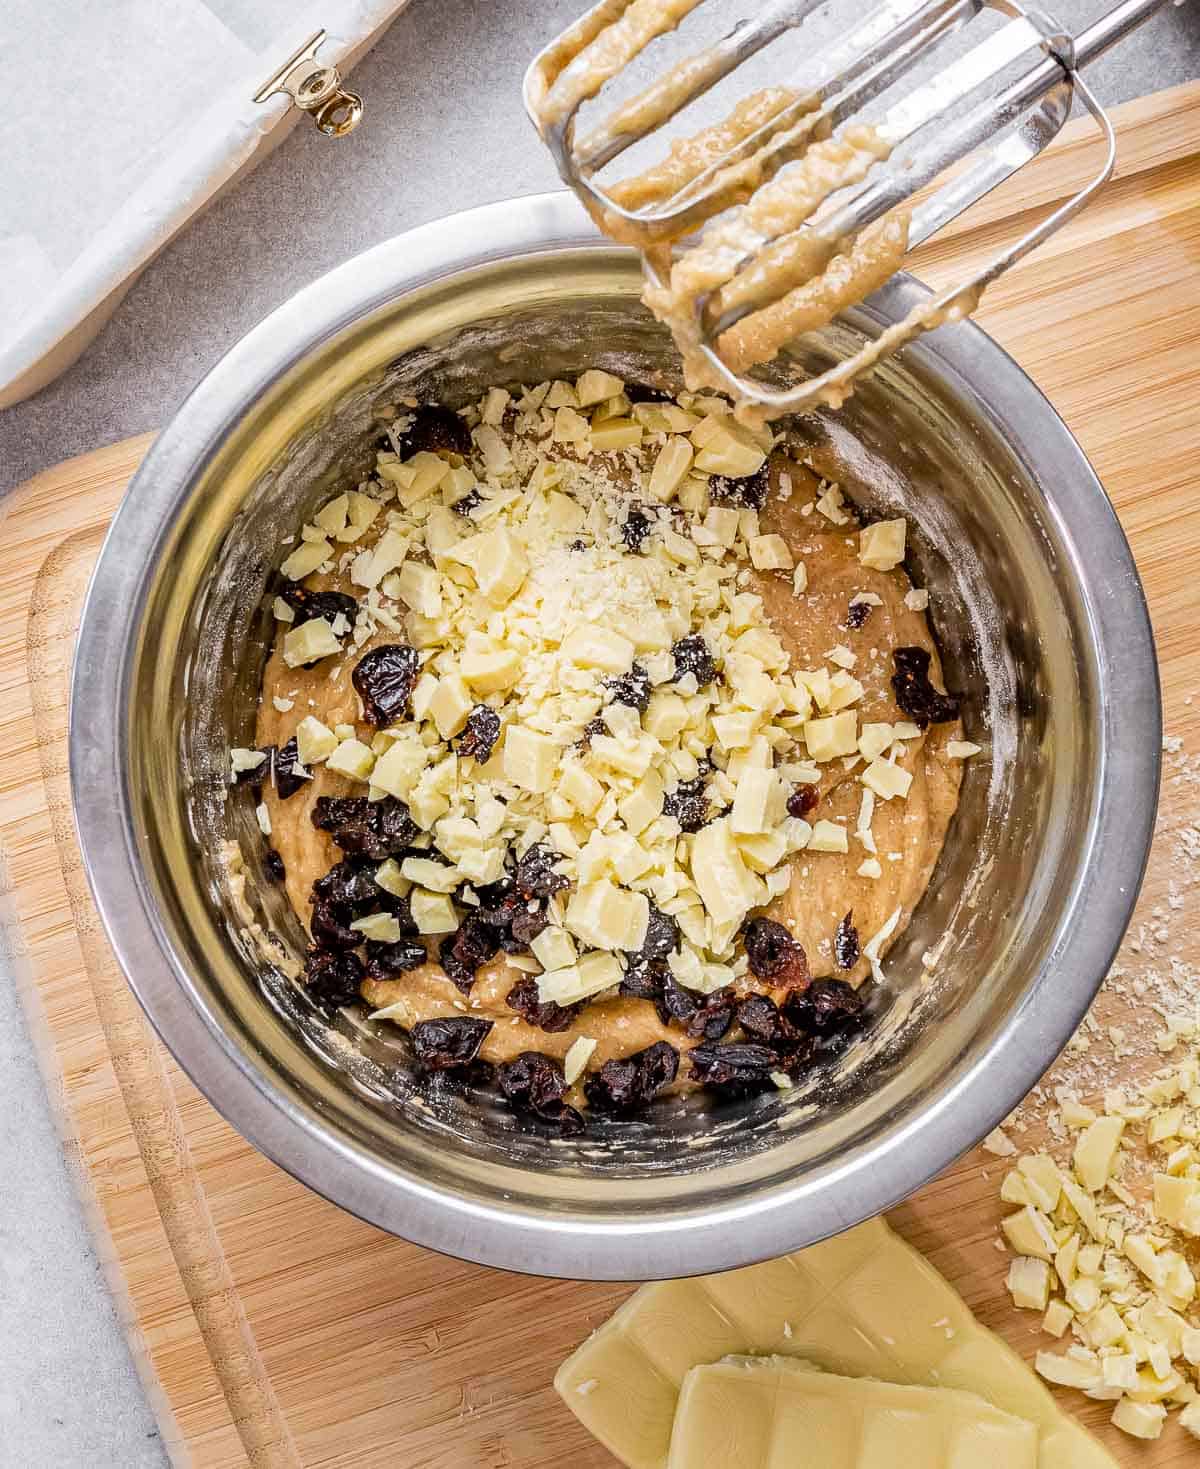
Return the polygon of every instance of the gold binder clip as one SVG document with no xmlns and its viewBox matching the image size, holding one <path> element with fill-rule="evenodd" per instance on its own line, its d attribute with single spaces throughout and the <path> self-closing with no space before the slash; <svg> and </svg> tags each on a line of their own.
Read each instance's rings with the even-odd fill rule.
<svg viewBox="0 0 1200 1469">
<path fill-rule="evenodd" d="M 269 79 L 254 96 L 255 103 L 263 103 L 276 93 L 285 93 L 291 97 L 293 104 L 311 115 L 317 128 L 328 137 L 342 137 L 358 125 L 364 111 L 361 96 L 342 88 L 338 67 L 317 61 L 316 54 L 328 34 L 322 29 L 309 38 Z"/>
</svg>

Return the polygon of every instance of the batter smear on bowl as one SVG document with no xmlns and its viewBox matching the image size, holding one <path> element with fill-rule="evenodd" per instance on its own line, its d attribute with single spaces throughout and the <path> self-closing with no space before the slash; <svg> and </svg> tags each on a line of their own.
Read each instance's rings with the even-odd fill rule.
<svg viewBox="0 0 1200 1469">
<path fill-rule="evenodd" d="M 409 1031 L 417 1063 L 429 1073 L 492 1064 L 499 1091 L 520 1114 L 563 1132 L 579 1131 L 587 1113 L 632 1116 L 668 1090 L 696 1084 L 727 1093 L 789 1086 L 860 1032 L 871 978 L 923 895 L 956 805 L 966 745 L 926 618 L 927 597 L 906 576 L 904 520 L 861 524 L 854 507 L 770 432 L 737 424 L 725 399 L 639 387 L 594 369 L 577 379 L 489 393 L 462 411 L 409 403 L 385 409 L 374 473 L 321 507 L 288 545 L 273 606 L 278 634 L 263 676 L 256 748 L 231 751 L 231 779 L 258 787 L 258 818 L 311 943 L 301 981 L 325 1010 L 354 1004 Z"/>
</svg>

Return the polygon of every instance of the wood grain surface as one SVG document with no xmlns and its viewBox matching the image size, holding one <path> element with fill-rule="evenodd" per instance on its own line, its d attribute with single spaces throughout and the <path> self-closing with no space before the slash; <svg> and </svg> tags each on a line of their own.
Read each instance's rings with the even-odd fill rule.
<svg viewBox="0 0 1200 1469">
<path fill-rule="evenodd" d="M 422 1251 L 339 1212 L 258 1155 L 221 1120 L 155 1040 L 114 963 L 89 898 L 71 821 L 66 770 L 66 679 L 81 599 L 108 520 L 149 436 L 82 456 L 37 477 L 7 501 L 0 595 L 0 910 L 64 1137 L 172 1460 L 196 1468 L 500 1469 L 504 1466 L 599 1469 L 613 1462 L 556 1401 L 549 1384 L 559 1360 L 628 1293 L 628 1286 L 557 1282 L 507 1275 Z M 990 293 L 978 318 L 1040 383 L 1081 440 L 1109 490 L 1137 555 L 1157 631 L 1168 731 L 1199 748 L 1200 599 L 1200 86 L 1187 86 L 1120 108 L 1121 175 L 1086 214 Z M 945 1272 L 979 1314 L 1030 1359 L 1041 1344 L 1036 1318 L 1009 1306 L 996 1239 L 998 1163 L 974 1152 L 892 1214 L 892 1222 Z M 941 284 L 1066 192 L 1097 157 L 1091 136 L 1081 129 L 922 257 L 919 272 Z M 1196 819 L 1184 780 L 1168 782 L 1138 926 L 1177 881 L 1171 837 Z M 1150 1448 L 1101 1430 L 1124 1464 L 1160 1469 L 1195 1462 L 1195 1448 L 1174 1425 Z M 1105 1424 L 1107 1406 L 1062 1396 L 1092 1427 Z M 1130 1001 L 1114 991 L 1099 1002 L 1106 1019 L 1121 1019 Z M 1123 1064 L 1129 1075 L 1154 1063 L 1134 1056 Z"/>
</svg>

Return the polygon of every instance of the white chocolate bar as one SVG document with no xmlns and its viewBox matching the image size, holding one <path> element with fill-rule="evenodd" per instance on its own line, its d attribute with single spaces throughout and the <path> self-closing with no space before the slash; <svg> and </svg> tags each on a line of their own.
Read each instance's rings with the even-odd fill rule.
<svg viewBox="0 0 1200 1469">
<path fill-rule="evenodd" d="M 666 1469 L 677 1398 L 687 1371 L 730 1355 L 782 1355 L 806 1359 L 829 1373 L 975 1392 L 1001 1410 L 1035 1423 L 1039 1430 L 1039 1469 L 1118 1469 L 1114 1458 L 1059 1407 L 1032 1370 L 999 1338 L 979 1325 L 954 1289 L 917 1253 L 877 1219 L 794 1255 L 725 1274 L 644 1285 L 561 1366 L 555 1380 L 556 1389 L 583 1424 L 630 1469 Z"/>
<path fill-rule="evenodd" d="M 669 1469 L 774 1469 L 894 1469 L 897 1465 L 934 1469 L 1034 1469 L 1038 1461 L 1038 1430 L 1034 1424 L 999 1410 L 975 1394 L 948 1389 L 894 1384 L 822 1373 L 794 1357 L 729 1357 L 722 1362 L 694 1367 L 684 1377 L 670 1441 Z"/>
</svg>

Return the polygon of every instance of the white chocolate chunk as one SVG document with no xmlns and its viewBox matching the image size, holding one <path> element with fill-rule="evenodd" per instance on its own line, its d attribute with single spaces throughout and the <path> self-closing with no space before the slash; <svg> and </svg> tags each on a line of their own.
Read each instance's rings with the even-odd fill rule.
<svg viewBox="0 0 1200 1469">
<path fill-rule="evenodd" d="M 1001 1222 L 1001 1228 L 1016 1253 L 1052 1262 L 1056 1253 L 1057 1243 L 1047 1218 L 1035 1206 L 1027 1205 L 1016 1213 L 1008 1216 Z"/>
<path fill-rule="evenodd" d="M 1159 1437 L 1166 1419 L 1166 1408 L 1159 1403 L 1139 1403 L 1128 1397 L 1124 1397 L 1118 1403 L 1111 1417 L 1112 1423 L 1130 1436 L 1143 1440 L 1153 1440 Z"/>
<path fill-rule="evenodd" d="M 619 985 L 623 973 L 615 954 L 593 952 L 585 955 L 575 965 L 537 975 L 539 1002 L 568 1005 L 576 1003 Z"/>
<path fill-rule="evenodd" d="M 376 761 L 371 773 L 371 784 L 400 799 L 408 800 L 429 762 L 430 752 L 413 733 L 394 741 Z"/>
<path fill-rule="evenodd" d="M 412 884 L 402 876 L 399 865 L 393 858 L 388 858 L 375 870 L 374 879 L 379 887 L 397 897 L 406 897 L 410 891 Z"/>
<path fill-rule="evenodd" d="M 1104 1187 L 1110 1176 L 1125 1123 L 1124 1118 L 1105 1116 L 1099 1118 L 1085 1129 L 1077 1141 L 1073 1157 L 1074 1169 L 1080 1181 L 1090 1193 L 1097 1193 Z"/>
<path fill-rule="evenodd" d="M 459 926 L 453 903 L 448 895 L 414 888 L 411 893 L 410 904 L 413 920 L 420 934 L 427 935 L 454 932 Z"/>
<path fill-rule="evenodd" d="M 562 653 L 571 662 L 582 668 L 592 668 L 613 674 L 627 672 L 634 659 L 634 645 L 629 639 L 603 626 L 586 624 L 573 629 L 563 641 Z"/>
<path fill-rule="evenodd" d="M 479 645 L 465 648 L 458 668 L 465 682 L 481 694 L 504 692 L 514 684 L 519 676 L 521 664 L 520 654 L 510 649 Z"/>
<path fill-rule="evenodd" d="M 611 374 L 598 369 L 588 369 L 580 375 L 575 384 L 576 406 L 581 407 L 593 406 L 624 392 L 624 382 Z"/>
<path fill-rule="evenodd" d="M 643 427 L 638 423 L 630 419 L 622 418 L 611 418 L 591 425 L 589 437 L 592 449 L 599 452 L 636 448 L 641 442 L 643 435 Z"/>
<path fill-rule="evenodd" d="M 397 580 L 397 593 L 400 600 L 413 611 L 425 617 L 436 618 L 442 613 L 442 586 L 440 574 L 428 564 L 407 560 L 399 570 Z"/>
<path fill-rule="evenodd" d="M 857 716 L 854 712 L 848 711 L 816 719 L 808 720 L 804 723 L 803 733 L 810 759 L 824 761 L 857 753 L 858 734 Z"/>
<path fill-rule="evenodd" d="M 832 821 L 822 819 L 813 824 L 810 838 L 807 845 L 808 850 L 820 852 L 847 853 L 849 849 L 848 835 L 845 828 Z"/>
<path fill-rule="evenodd" d="M 333 548 L 327 538 L 313 541 L 305 541 L 283 561 L 280 568 L 281 574 L 289 581 L 299 581 L 312 573 L 332 555 Z"/>
<path fill-rule="evenodd" d="M 340 643 L 330 622 L 323 618 L 314 618 L 306 621 L 285 634 L 283 642 L 283 658 L 286 665 L 292 668 L 308 664 L 340 652 Z"/>
<path fill-rule="evenodd" d="M 559 747 L 553 738 L 523 726 L 517 725 L 508 728 L 505 738 L 503 757 L 504 776 L 523 789 L 536 794 L 546 792 L 551 786 L 558 763 Z"/>
<path fill-rule="evenodd" d="M 649 918 L 648 901 L 644 894 L 623 889 L 606 879 L 602 878 L 578 887 L 570 898 L 563 919 L 564 926 L 586 945 L 595 949 L 633 951 L 641 948 Z"/>
<path fill-rule="evenodd" d="M 904 558 L 906 547 L 906 521 L 902 518 L 878 522 L 865 527 L 860 533 L 860 548 L 858 560 L 864 565 L 882 571 L 888 571 L 899 565 Z"/>
<path fill-rule="evenodd" d="M 719 818 L 708 823 L 694 838 L 691 859 L 692 878 L 706 910 L 716 924 L 723 925 L 738 925 L 748 912 L 762 901 L 763 891 L 762 884 L 747 867 L 735 843 L 728 818 Z"/>
<path fill-rule="evenodd" d="M 655 500 L 665 504 L 672 500 L 691 468 L 694 450 L 688 440 L 679 435 L 669 438 L 657 457 L 648 482 L 649 493 Z"/>
<path fill-rule="evenodd" d="M 534 956 L 545 971 L 567 968 L 575 964 L 577 957 L 576 947 L 569 933 L 563 928 L 556 926 L 549 926 L 531 942 L 530 947 Z"/>
<path fill-rule="evenodd" d="M 564 1058 L 563 1065 L 564 1080 L 571 1086 L 583 1073 L 591 1056 L 599 1043 L 594 1039 L 582 1035 L 577 1037 L 568 1050 Z"/>
<path fill-rule="evenodd" d="M 793 1358 L 779 1357 L 735 1357 L 690 1369 L 683 1381 L 670 1444 L 668 1469 L 762 1469 L 814 1460 L 796 1456 L 800 1444 L 819 1445 L 821 1469 L 883 1469 L 887 1465 L 911 1466 L 915 1469 L 1035 1469 L 1039 1453 L 1036 1425 L 993 1407 L 981 1397 L 952 1389 L 899 1385 L 825 1373 Z"/>
<path fill-rule="evenodd" d="M 766 534 L 750 538 L 748 548 L 752 565 L 758 570 L 791 570 L 795 563 L 792 553 L 783 537 L 777 534 Z"/>
<path fill-rule="evenodd" d="M 971 742 L 952 740 L 946 743 L 945 752 L 948 758 L 964 760 L 980 753 L 982 747 Z"/>
<path fill-rule="evenodd" d="M 321 762 L 329 757 L 339 745 L 338 736 L 321 721 L 310 715 L 301 720 L 296 729 L 297 753 L 300 763 L 306 766 Z"/>
<path fill-rule="evenodd" d="M 350 738 L 341 741 L 328 756 L 326 762 L 327 768 L 356 780 L 365 781 L 371 777 L 376 762 L 376 758 L 370 747 L 355 738 Z"/>
<path fill-rule="evenodd" d="M 1045 1311 L 1049 1301 L 1050 1283 L 1050 1266 L 1045 1260 L 1017 1255 L 1011 1262 L 1006 1283 L 1015 1305 L 1021 1308 Z"/>
<path fill-rule="evenodd" d="M 428 713 L 443 740 L 448 740 L 459 733 L 463 728 L 474 705 L 471 695 L 463 679 L 455 674 L 447 674 L 437 681 L 437 685 L 429 700 Z"/>
<path fill-rule="evenodd" d="M 906 798 L 913 779 L 912 773 L 900 766 L 877 757 L 861 775 L 862 783 L 882 800 L 889 800 L 895 797 Z"/>
<path fill-rule="evenodd" d="M 402 936 L 402 930 L 399 922 L 394 915 L 381 912 L 351 921 L 350 928 L 369 940 L 388 943 L 397 942 Z"/>
<path fill-rule="evenodd" d="M 751 768 L 744 771 L 739 779 L 730 817 L 730 827 L 735 834 L 751 835 L 770 832 L 782 821 L 786 811 L 787 791 L 774 769 Z"/>
</svg>

